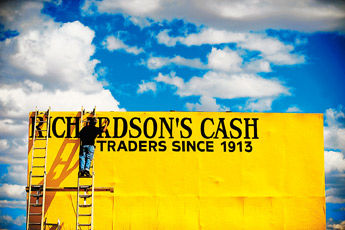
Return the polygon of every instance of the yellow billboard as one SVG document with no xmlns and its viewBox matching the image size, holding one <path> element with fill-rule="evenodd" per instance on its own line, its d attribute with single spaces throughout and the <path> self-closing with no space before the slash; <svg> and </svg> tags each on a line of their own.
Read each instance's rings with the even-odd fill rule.
<svg viewBox="0 0 345 230">
<path fill-rule="evenodd" d="M 98 122 L 97 126 L 103 126 L 106 120 L 109 124 L 107 131 L 97 137 L 95 144 L 96 148 L 94 158 L 94 196 L 93 225 L 94 229 L 239 229 L 326 229 L 323 141 L 323 114 L 234 113 L 230 112 L 97 112 Z M 79 132 L 81 128 L 81 112 L 50 112 L 50 119 L 48 144 L 45 215 L 48 222 L 60 221 L 61 229 L 75 229 L 77 220 L 77 193 L 75 189 L 78 183 L 79 151 L 80 147 Z M 30 170 L 34 128 L 34 113 L 30 113 L 29 134 L 29 168 Z M 45 136 L 37 125 L 38 136 Z M 84 119 L 93 114 L 85 114 Z M 113 188 L 108 190 L 100 188 Z"/>
</svg>

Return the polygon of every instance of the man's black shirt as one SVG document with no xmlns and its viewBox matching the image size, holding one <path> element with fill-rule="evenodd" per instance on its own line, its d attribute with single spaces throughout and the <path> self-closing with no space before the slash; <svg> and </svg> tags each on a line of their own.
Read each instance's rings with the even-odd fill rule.
<svg viewBox="0 0 345 230">
<path fill-rule="evenodd" d="M 80 133 L 80 138 L 83 146 L 84 145 L 94 145 L 96 137 L 103 132 L 103 128 L 101 128 L 93 126 L 84 126 Z"/>
</svg>

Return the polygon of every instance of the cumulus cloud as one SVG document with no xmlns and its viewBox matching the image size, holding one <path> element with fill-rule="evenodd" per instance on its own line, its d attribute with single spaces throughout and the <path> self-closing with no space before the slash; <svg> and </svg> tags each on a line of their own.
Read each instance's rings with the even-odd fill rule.
<svg viewBox="0 0 345 230">
<path fill-rule="evenodd" d="M 296 107 L 298 106 L 292 105 L 294 106 L 289 107 L 286 112 L 290 113 L 294 113 L 301 112 L 300 108 Z"/>
<path fill-rule="evenodd" d="M 247 100 L 246 104 L 244 108 L 244 110 L 249 111 L 256 111 L 260 112 L 267 111 L 271 110 L 272 102 L 273 102 L 273 98 L 263 98 L 259 99 L 251 99 Z"/>
<path fill-rule="evenodd" d="M 188 59 L 178 56 L 176 56 L 172 58 L 162 57 L 150 57 L 145 63 L 149 69 L 159 69 L 165 66 L 167 66 L 173 64 L 179 66 L 185 66 L 193 68 L 202 69 L 206 68 L 204 64 L 199 60 L 201 59 Z"/>
<path fill-rule="evenodd" d="M 284 94 L 289 94 L 288 89 L 283 86 L 278 80 L 269 80 L 256 75 L 244 74 L 230 74 L 214 72 L 211 71 L 206 73 L 203 77 L 193 77 L 187 83 L 181 78 L 173 75 L 169 76 L 160 73 L 155 79 L 158 82 L 162 82 L 177 87 L 177 94 L 182 97 L 189 96 L 205 96 L 226 99 L 252 97 L 256 98 L 278 96 Z"/>
<path fill-rule="evenodd" d="M 157 88 L 157 86 L 155 82 L 148 82 L 142 81 L 141 85 L 140 83 L 139 85 L 139 89 L 138 87 L 137 93 L 142 93 L 150 91 L 155 92 L 156 92 Z"/>
<path fill-rule="evenodd" d="M 7 173 L 1 178 L 0 197 L 0 207 L 17 207 L 20 202 L 25 210 L 25 190 L 23 185 L 26 184 L 26 179 L 28 119 L 29 112 L 34 110 L 36 106 L 41 110 L 45 110 L 51 105 L 55 111 L 77 110 L 82 106 L 91 108 L 97 105 L 98 110 L 115 111 L 120 110 L 118 101 L 114 99 L 109 90 L 104 89 L 104 83 L 98 77 L 95 68 L 99 61 L 91 58 L 95 52 L 95 46 L 91 43 L 96 33 L 78 21 L 67 23 L 57 23 L 47 16 L 40 13 L 43 7 L 43 1 L 6 1 L 1 3 L 0 10 L 0 17 L 5 29 L 15 30 L 20 34 L 0 42 L 0 163 L 9 164 Z"/>
<path fill-rule="evenodd" d="M 316 0 L 286 1 L 282 0 L 272 1 L 263 0 L 259 1 L 251 0 L 216 1 L 208 0 L 193 0 L 189 1 L 177 0 L 136 0 L 132 1 L 118 0 L 105 0 L 101 1 L 91 0 L 86 0 L 82 10 L 87 13 L 94 13 L 94 11 L 101 13 L 121 13 L 144 18 L 148 17 L 156 21 L 167 20 L 171 20 L 175 18 L 181 18 L 197 24 L 203 24 L 212 27 L 235 30 L 261 30 L 269 28 L 276 29 L 285 29 L 305 31 L 325 31 L 344 30 L 345 4 L 341 1 L 322 1 Z"/>
<path fill-rule="evenodd" d="M 229 72 L 239 72 L 241 71 L 241 67 L 243 60 L 237 52 L 231 50 L 227 47 L 223 49 L 212 48 L 211 52 L 208 56 L 208 67 L 211 69 Z"/>
<path fill-rule="evenodd" d="M 202 96 L 200 99 L 200 103 L 186 103 L 186 106 L 189 111 L 212 111 L 216 112 L 221 111 L 229 111 L 231 110 L 227 107 L 220 105 L 218 105 L 215 99 L 206 96 Z"/>
<path fill-rule="evenodd" d="M 109 51 L 120 50 L 124 50 L 128 53 L 131 53 L 137 55 L 143 52 L 144 52 L 143 48 L 139 48 L 135 47 L 136 46 L 131 47 L 125 44 L 119 39 L 113 36 L 108 36 L 103 43 L 103 44 Z"/>
<path fill-rule="evenodd" d="M 340 106 L 336 109 L 331 108 L 325 111 L 325 121 L 326 125 L 324 128 L 324 142 L 326 151 L 325 152 L 325 163 L 326 183 L 326 187 L 331 188 L 326 191 L 326 202 L 331 203 L 345 203 L 345 154 L 345 147 L 344 143 L 345 139 L 345 115 L 343 111 L 343 107 Z"/>
<path fill-rule="evenodd" d="M 327 221 L 326 229 L 329 230 L 345 230 L 345 221 L 334 221 L 334 219 L 333 218 L 329 218 Z"/>
<path fill-rule="evenodd" d="M 185 37 L 173 37 L 169 36 L 168 31 L 164 30 L 157 35 L 157 39 L 159 43 L 169 46 L 175 46 L 178 42 L 187 46 L 208 44 L 212 44 L 235 43 L 240 48 L 251 51 L 259 51 L 262 59 L 259 67 L 267 72 L 269 69 L 268 63 L 272 63 L 276 65 L 291 65 L 304 63 L 306 58 L 302 55 L 294 53 L 294 46 L 290 44 L 285 44 L 276 38 L 269 37 L 265 34 L 259 33 L 230 32 L 225 30 L 217 30 L 213 28 L 204 28 L 198 33 L 190 34 Z M 217 50 L 214 50 L 215 54 L 217 54 Z"/>
<path fill-rule="evenodd" d="M 24 186 L 9 184 L 3 184 L 0 188 L 0 197 L 2 198 L 19 199 L 25 199 L 26 195 L 25 187 Z"/>
<path fill-rule="evenodd" d="M 325 148 L 330 149 L 338 149 L 345 153 L 345 115 L 343 111 L 342 112 L 342 107 L 337 108 L 339 109 L 328 109 L 325 114 L 325 121 L 327 125 L 324 129 L 325 144 Z"/>
<path fill-rule="evenodd" d="M 11 229 L 13 225 L 19 226 L 23 225 L 26 221 L 26 219 L 24 215 L 19 216 L 15 218 L 14 218 L 10 216 L 5 214 L 6 215 L 1 215 L 1 212 L 0 215 L 0 226 L 4 228 L 8 228 Z"/>
<path fill-rule="evenodd" d="M 271 105 L 274 99 L 282 95 L 289 95 L 289 90 L 277 80 L 271 79 L 266 79 L 254 74 L 229 74 L 222 72 L 216 72 L 210 71 L 201 77 L 192 77 L 189 81 L 185 81 L 183 78 L 176 76 L 173 72 L 168 75 L 164 75 L 160 73 L 154 78 L 154 82 L 166 84 L 176 89 L 176 94 L 181 97 L 196 96 L 200 96 L 200 103 L 187 103 L 186 106 L 189 110 L 216 111 L 229 111 L 230 109 L 224 106 L 217 105 L 215 98 L 223 99 L 250 98 L 247 103 L 244 109 L 252 111 L 266 111 L 271 109 Z"/>
<path fill-rule="evenodd" d="M 345 159 L 342 153 L 341 152 L 329 151 L 325 151 L 325 173 L 329 173 L 333 171 L 337 171 L 341 173 L 345 171 Z"/>
</svg>

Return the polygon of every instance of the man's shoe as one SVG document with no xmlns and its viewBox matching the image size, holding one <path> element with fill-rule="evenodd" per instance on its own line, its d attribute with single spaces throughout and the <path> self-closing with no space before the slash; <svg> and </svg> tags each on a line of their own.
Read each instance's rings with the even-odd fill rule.
<svg viewBox="0 0 345 230">
<path fill-rule="evenodd" d="M 83 177 L 83 171 L 79 171 L 78 173 L 78 177 Z"/>
<path fill-rule="evenodd" d="M 91 178 L 92 177 L 89 171 L 88 170 L 84 170 L 85 177 Z"/>
</svg>

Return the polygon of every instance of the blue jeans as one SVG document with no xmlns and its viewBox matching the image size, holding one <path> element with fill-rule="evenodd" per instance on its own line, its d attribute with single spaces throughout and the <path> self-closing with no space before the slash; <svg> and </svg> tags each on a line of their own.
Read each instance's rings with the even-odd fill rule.
<svg viewBox="0 0 345 230">
<path fill-rule="evenodd" d="M 93 157 L 95 148 L 95 146 L 91 145 L 83 145 L 79 157 L 79 171 L 86 170 L 88 170 L 89 171 Z"/>
</svg>

